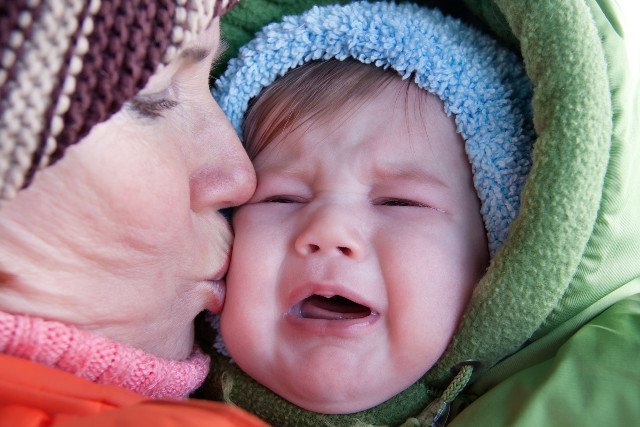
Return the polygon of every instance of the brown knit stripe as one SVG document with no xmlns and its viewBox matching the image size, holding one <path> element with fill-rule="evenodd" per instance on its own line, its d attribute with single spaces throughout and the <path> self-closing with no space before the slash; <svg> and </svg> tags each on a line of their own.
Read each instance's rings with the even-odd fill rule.
<svg viewBox="0 0 640 427">
<path fill-rule="evenodd" d="M 18 0 L 13 2 L 4 2 L 0 3 L 0 46 L 8 46 L 9 44 L 10 33 L 20 27 L 18 24 L 18 16 L 20 12 L 27 9 L 26 0 Z"/>
<path fill-rule="evenodd" d="M 18 0 L 11 2 L 4 2 L 0 3 L 0 44 L 3 48 L 0 58 L 1 63 L 0 74 L 0 99 L 4 99 L 4 94 L 5 82 L 13 76 L 15 67 L 16 59 L 20 54 L 24 40 L 29 37 L 34 14 L 37 15 L 40 8 L 38 2 L 32 2 L 34 11 L 29 7 L 28 0 Z"/>
<path fill-rule="evenodd" d="M 32 25 L 32 36 L 24 42 L 21 56 L 15 60 L 15 78 L 8 82 L 6 96 L 3 100 L 3 113 L 0 117 L 0 139 L 3 143 L 2 163 L 0 167 L 1 190 L 0 199 L 11 198 L 23 184 L 25 176 L 31 165 L 32 156 L 39 144 L 41 133 L 46 125 L 42 118 L 52 102 L 51 95 L 55 87 L 55 79 L 61 67 L 67 51 L 70 47 L 70 37 L 74 34 L 78 24 L 77 16 L 83 7 L 83 0 L 68 0 L 63 4 L 55 0 L 43 2 L 39 20 Z"/>
<path fill-rule="evenodd" d="M 143 88 L 151 75 L 155 72 L 162 52 L 168 44 L 168 37 L 171 27 L 163 26 L 163 16 L 171 16 L 175 7 L 174 2 L 167 0 L 152 2 L 140 0 L 102 0 L 100 10 L 95 17 L 93 31 L 88 38 L 89 49 L 84 58 L 83 68 L 76 80 L 76 89 L 71 98 L 71 105 L 63 117 L 64 126 L 56 138 L 57 144 L 55 151 L 50 156 L 49 163 L 53 163 L 61 158 L 65 149 L 83 138 L 94 125 L 106 120 L 121 108 L 123 104 Z"/>
<path fill-rule="evenodd" d="M 158 11 L 158 15 L 156 17 L 153 40 L 153 54 L 147 58 L 157 66 L 162 63 L 166 52 L 170 45 L 172 33 L 174 29 L 174 17 L 177 12 L 177 6 L 175 1 L 164 1 L 162 9 Z M 167 3 L 170 3 L 170 8 Z"/>
</svg>

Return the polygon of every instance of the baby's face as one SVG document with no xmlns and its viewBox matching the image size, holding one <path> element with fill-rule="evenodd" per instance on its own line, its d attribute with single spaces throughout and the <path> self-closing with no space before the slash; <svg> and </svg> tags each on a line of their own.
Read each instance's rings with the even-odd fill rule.
<svg viewBox="0 0 640 427">
<path fill-rule="evenodd" d="M 277 139 L 257 156 L 254 163 L 258 179 L 257 189 L 250 202 L 238 209 L 232 220 L 236 235 L 227 283 L 227 294 L 221 321 L 222 336 L 234 360 L 250 376 L 286 399 L 306 409 L 324 413 L 351 413 L 378 405 L 417 381 L 439 359 L 452 337 L 475 284 L 483 274 L 488 261 L 487 242 L 468 160 L 452 119 L 445 116 L 441 101 L 412 85 L 405 103 L 404 85 L 398 94 L 398 83 L 392 84 L 354 113 L 340 112 L 333 118 L 302 127 Z"/>
</svg>

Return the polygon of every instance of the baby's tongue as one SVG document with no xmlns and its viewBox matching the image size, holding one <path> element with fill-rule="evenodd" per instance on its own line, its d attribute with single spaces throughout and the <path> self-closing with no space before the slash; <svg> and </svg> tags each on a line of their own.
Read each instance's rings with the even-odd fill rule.
<svg viewBox="0 0 640 427">
<path fill-rule="evenodd" d="M 301 317 L 313 319 L 336 320 L 344 320 L 362 318 L 371 314 L 370 309 L 345 298 L 338 296 L 327 298 L 316 295 L 307 298 L 301 303 L 300 310 Z"/>
</svg>

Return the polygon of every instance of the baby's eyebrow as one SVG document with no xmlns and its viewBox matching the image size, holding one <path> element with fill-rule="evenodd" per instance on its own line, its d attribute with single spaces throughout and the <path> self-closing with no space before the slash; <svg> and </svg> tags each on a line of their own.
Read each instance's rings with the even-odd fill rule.
<svg viewBox="0 0 640 427">
<path fill-rule="evenodd" d="M 407 165 L 397 164 L 378 166 L 375 170 L 376 175 L 385 179 L 397 179 L 421 182 L 430 184 L 439 187 L 447 188 L 448 184 L 436 175 L 422 168 Z"/>
<path fill-rule="evenodd" d="M 284 179 L 301 180 L 308 179 L 311 173 L 311 172 L 308 168 L 298 167 L 291 165 L 275 165 L 278 167 L 272 167 L 265 169 L 261 169 L 256 172 L 260 174 L 262 179 L 268 178 L 277 179 Z"/>
</svg>

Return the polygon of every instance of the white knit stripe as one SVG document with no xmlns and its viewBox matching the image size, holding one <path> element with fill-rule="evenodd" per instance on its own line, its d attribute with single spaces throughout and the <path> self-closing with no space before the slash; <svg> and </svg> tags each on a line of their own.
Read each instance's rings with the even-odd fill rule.
<svg viewBox="0 0 640 427">
<path fill-rule="evenodd" d="M 77 17 L 84 5 L 84 0 L 48 0 L 43 5 L 38 21 L 33 23 L 31 38 L 24 43 L 22 55 L 16 61 L 16 78 L 9 82 L 6 98 L 2 100 L 5 107 L 4 113 L 0 118 L 0 139 L 3 143 L 0 166 L 0 199 L 12 198 L 24 182 L 24 178 L 31 165 L 31 158 L 38 146 L 45 125 L 43 117 L 52 102 L 51 97 L 65 54 L 69 48 L 70 39 L 75 33 L 78 23 Z"/>
<path fill-rule="evenodd" d="M 82 70 L 84 55 L 89 51 L 89 43 L 88 39 L 94 29 L 94 17 L 100 9 L 101 5 L 101 0 L 90 0 L 87 13 L 81 24 L 81 32 L 73 49 L 68 65 L 68 70 L 63 83 L 62 90 L 57 100 L 52 118 L 49 124 L 45 149 L 38 165 L 38 169 L 45 167 L 49 164 L 50 157 L 57 147 L 56 137 L 62 132 L 64 126 L 63 121 L 63 117 L 70 107 L 71 101 L 71 96 L 76 89 L 77 77 Z"/>
<path fill-rule="evenodd" d="M 17 57 L 18 51 L 24 42 L 24 33 L 32 22 L 33 16 L 32 10 L 25 10 L 21 12 L 18 20 L 19 30 L 13 30 L 10 35 L 8 42 L 8 44 L 3 51 L 0 59 L 2 67 L 0 71 L 0 86 L 3 85 L 8 77 L 9 71 L 14 65 Z M 0 140 L 0 154 L 7 154 L 12 149 L 13 141 L 8 141 Z M 32 6 L 36 8 L 39 4 L 39 1 Z M 3 99 L 2 103 L 4 108 L 5 103 Z M 2 156 L 5 161 L 4 156 Z"/>
<path fill-rule="evenodd" d="M 175 56 L 181 47 L 185 45 L 195 38 L 198 34 L 208 27 L 214 17 L 215 7 L 217 3 L 221 3 L 223 8 L 229 3 L 229 0 L 177 0 L 177 3 L 174 20 L 176 24 L 173 29 L 171 35 L 171 42 L 164 55 L 163 60 L 163 64 L 168 64 Z"/>
<path fill-rule="evenodd" d="M 191 0 L 191 7 L 187 16 L 188 26 L 193 35 L 193 37 L 208 27 L 209 23 L 213 20 L 216 3 L 221 3 L 223 7 L 227 0 Z"/>
</svg>

